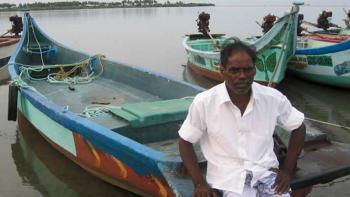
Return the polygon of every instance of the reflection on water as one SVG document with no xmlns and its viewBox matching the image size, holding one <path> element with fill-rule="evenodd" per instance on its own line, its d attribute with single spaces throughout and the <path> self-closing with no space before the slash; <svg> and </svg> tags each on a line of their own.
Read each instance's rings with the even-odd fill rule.
<svg viewBox="0 0 350 197">
<path fill-rule="evenodd" d="M 349 90 L 327 86 L 305 81 L 301 79 L 291 76 L 287 76 L 279 88 L 283 92 L 287 95 L 296 107 L 305 113 L 305 116 L 311 118 L 323 121 L 337 124 L 346 126 L 350 127 L 350 109 L 349 105 L 350 95 Z M 328 134 L 330 134 L 333 139 L 344 142 L 350 143 L 350 139 L 349 130 L 338 128 L 337 127 L 322 125 L 332 132 Z"/>
</svg>

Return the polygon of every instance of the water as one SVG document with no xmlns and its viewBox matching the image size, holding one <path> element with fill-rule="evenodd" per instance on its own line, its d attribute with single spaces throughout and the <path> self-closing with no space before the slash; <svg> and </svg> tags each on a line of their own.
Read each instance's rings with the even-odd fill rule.
<svg viewBox="0 0 350 197">
<path fill-rule="evenodd" d="M 46 33 L 56 40 L 70 47 L 93 54 L 103 54 L 112 59 L 149 68 L 205 87 L 212 87 L 212 82 L 185 69 L 182 65 L 186 64 L 186 58 L 184 50 L 181 44 L 183 35 L 197 32 L 195 20 L 199 12 L 204 11 L 211 13 L 210 27 L 212 33 L 222 33 L 243 37 L 260 34 L 260 29 L 255 21 L 261 22 L 262 17 L 271 11 L 278 16 L 291 8 L 283 6 L 277 7 L 219 7 L 193 8 L 142 8 L 120 9 L 76 10 L 48 11 L 34 11 L 30 13 Z M 33 132 L 31 126 L 21 127 L 22 132 L 17 131 L 17 124 L 6 121 L 7 109 L 7 85 L 1 85 L 0 90 L 0 109 L 4 112 L 0 114 L 0 188 L 1 196 L 132 196 L 134 195 L 105 183 L 87 173 L 75 164 L 52 149 L 49 145 Z M 279 88 L 290 98 L 294 105 L 306 113 L 308 117 L 343 125 L 350 125 L 350 108 L 348 102 L 350 98 L 349 91 L 306 82 L 300 79 L 288 76 Z M 349 196 L 350 191 L 347 187 L 348 181 L 340 178 L 339 183 L 316 186 L 311 196 Z M 318 14 L 324 7 L 303 7 L 302 11 L 307 21 L 315 21 Z M 333 139 L 350 143 L 349 131 L 331 128 L 333 132 L 329 133 Z M 16 13 L 14 12 L 0 13 L 0 33 L 9 28 L 8 17 Z M 341 7 L 328 8 L 333 11 L 334 18 L 333 22 L 342 25 L 341 19 L 345 16 Z"/>
</svg>

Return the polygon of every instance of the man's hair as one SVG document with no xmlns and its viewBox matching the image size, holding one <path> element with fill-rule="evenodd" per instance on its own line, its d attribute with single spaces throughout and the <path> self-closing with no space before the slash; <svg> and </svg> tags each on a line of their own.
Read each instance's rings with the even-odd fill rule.
<svg viewBox="0 0 350 197">
<path fill-rule="evenodd" d="M 254 64 L 255 64 L 257 56 L 257 53 L 255 49 L 240 41 L 235 41 L 234 43 L 226 45 L 222 50 L 220 55 L 221 65 L 221 66 L 225 67 L 227 63 L 229 58 L 234 51 L 243 51 L 247 53 L 251 58 Z"/>
</svg>

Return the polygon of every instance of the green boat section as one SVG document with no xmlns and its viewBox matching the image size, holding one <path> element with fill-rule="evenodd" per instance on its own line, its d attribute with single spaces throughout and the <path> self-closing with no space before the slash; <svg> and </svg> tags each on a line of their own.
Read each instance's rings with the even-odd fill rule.
<svg viewBox="0 0 350 197">
<path fill-rule="evenodd" d="M 309 65 L 314 65 L 325 66 L 332 67 L 333 65 L 331 56 L 325 56 L 321 55 L 319 56 L 309 55 L 308 57 L 307 55 L 307 60 Z"/>
<path fill-rule="evenodd" d="M 289 63 L 288 67 L 290 72 L 304 79 L 312 81 L 319 83 L 338 87 L 349 88 L 350 86 L 350 75 L 349 77 L 350 69 L 349 70 L 350 61 L 349 55 L 350 55 L 349 49 L 344 48 L 344 50 L 332 53 L 328 53 L 319 55 L 306 55 L 302 53 L 299 53 L 293 57 Z M 311 39 L 300 37 L 296 46 L 300 49 L 313 49 L 317 50 L 318 48 L 322 49 L 322 47 L 331 47 L 334 45 L 338 45 L 343 43 L 337 43 Z M 340 30 L 338 29 L 331 33 L 340 33 L 345 34 L 348 29 L 344 29 Z"/>
<path fill-rule="evenodd" d="M 294 54 L 296 43 L 296 18 L 299 8 L 296 4 L 290 13 L 280 18 L 275 24 L 270 31 L 260 37 L 254 37 L 243 39 L 241 40 L 256 49 L 258 53 L 257 62 L 256 61 L 257 71 L 255 77 L 256 81 L 264 82 L 270 85 L 273 83 L 278 83 L 282 81 L 285 75 L 286 67 L 287 63 Z M 213 34 L 213 39 L 205 38 L 200 39 L 198 35 L 194 34 L 186 37 L 183 44 L 187 52 L 188 61 L 195 66 L 208 70 L 209 73 L 214 73 L 219 74 L 220 60 L 220 51 L 226 44 L 235 42 L 239 38 L 223 36 L 214 36 L 219 34 Z"/>
<path fill-rule="evenodd" d="M 143 127 L 166 123 L 175 121 L 184 120 L 187 114 L 188 109 L 193 99 L 191 98 L 183 98 L 181 99 L 175 99 L 158 101 L 150 102 L 144 102 L 132 104 L 128 104 L 124 105 L 119 108 L 113 108 L 109 111 L 115 115 L 116 115 L 125 119 L 130 123 L 132 127 L 138 128 Z"/>
</svg>

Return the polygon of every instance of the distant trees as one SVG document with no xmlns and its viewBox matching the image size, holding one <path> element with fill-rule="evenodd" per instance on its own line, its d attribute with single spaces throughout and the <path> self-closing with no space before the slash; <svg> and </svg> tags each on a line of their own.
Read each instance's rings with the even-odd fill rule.
<svg viewBox="0 0 350 197">
<path fill-rule="evenodd" d="M 4 3 L 0 3 L 0 9 L 9 9 L 17 6 L 15 5 L 17 4 Z"/>
<path fill-rule="evenodd" d="M 215 4 L 191 3 L 185 3 L 181 1 L 175 2 L 177 3 L 172 3 L 168 0 L 164 4 L 160 3 L 156 0 L 120 0 L 122 1 L 109 2 L 87 1 L 65 1 L 51 2 L 43 3 L 39 2 L 31 3 L 20 3 L 17 7 L 16 4 L 4 3 L 0 3 L 0 11 L 9 10 L 30 9 L 34 10 L 47 9 L 69 9 L 90 8 L 95 8 L 118 7 L 168 7 L 177 6 L 175 7 L 182 6 L 212 6 Z"/>
</svg>

